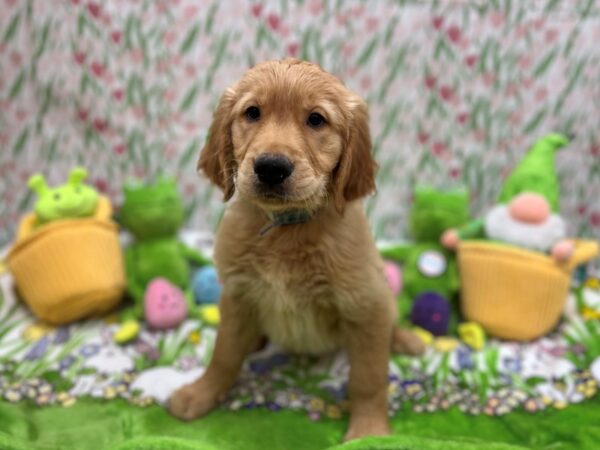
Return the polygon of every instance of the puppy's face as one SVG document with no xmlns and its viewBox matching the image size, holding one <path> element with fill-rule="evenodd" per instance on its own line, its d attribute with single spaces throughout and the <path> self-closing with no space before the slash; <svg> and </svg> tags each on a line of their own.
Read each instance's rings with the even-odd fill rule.
<svg viewBox="0 0 600 450">
<path fill-rule="evenodd" d="M 343 94 L 337 85 L 331 86 L 331 77 L 312 66 L 278 64 L 259 67 L 249 72 L 235 89 L 242 93 L 233 108 L 232 139 L 234 156 L 237 166 L 236 187 L 242 195 L 270 207 L 284 206 L 289 207 L 306 205 L 310 207 L 320 203 L 326 196 L 331 177 L 343 150 L 347 123 L 349 119 L 343 105 Z"/>
<path fill-rule="evenodd" d="M 290 209 L 294 208 L 315 209 L 327 202 L 332 196 L 339 211 L 343 211 L 344 202 L 366 195 L 373 190 L 375 164 L 372 158 L 366 106 L 362 100 L 348 90 L 334 77 L 313 64 L 292 60 L 265 62 L 249 70 L 241 80 L 223 94 L 210 129 L 209 139 L 198 164 L 211 180 L 222 188 L 228 200 L 237 188 L 239 194 L 267 210 Z"/>
</svg>

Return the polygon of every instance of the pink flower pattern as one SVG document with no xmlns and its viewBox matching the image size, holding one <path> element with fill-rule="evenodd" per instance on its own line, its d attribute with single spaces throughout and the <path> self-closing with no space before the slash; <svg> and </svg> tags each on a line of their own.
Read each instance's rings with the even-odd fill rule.
<svg viewBox="0 0 600 450">
<path fill-rule="evenodd" d="M 241 75 L 246 68 L 262 60 L 290 56 L 316 61 L 369 101 L 373 136 L 380 165 L 378 194 L 367 202 L 376 236 L 396 239 L 406 234 L 406 216 L 410 203 L 391 200 L 409 198 L 414 183 L 426 183 L 441 188 L 467 186 L 473 193 L 473 212 L 480 213 L 497 199 L 498 185 L 538 135 L 555 130 L 574 133 L 576 139 L 557 157 L 562 186 L 562 210 L 574 233 L 600 238 L 600 130 L 599 39 L 600 6 L 598 2 L 540 2 L 405 2 L 383 1 L 366 4 L 353 0 L 341 2 L 275 0 L 262 2 L 115 0 L 59 0 L 51 2 L 4 2 L 0 20 L 0 199 L 0 243 L 11 240 L 19 216 L 32 207 L 24 174 L 42 170 L 54 184 L 62 181 L 71 166 L 82 160 L 91 172 L 90 180 L 118 204 L 123 183 L 130 178 L 154 178 L 159 172 L 178 176 L 190 212 L 188 226 L 214 228 L 223 208 L 218 192 L 195 174 L 195 159 L 204 142 L 213 109 L 221 92 Z"/>
</svg>

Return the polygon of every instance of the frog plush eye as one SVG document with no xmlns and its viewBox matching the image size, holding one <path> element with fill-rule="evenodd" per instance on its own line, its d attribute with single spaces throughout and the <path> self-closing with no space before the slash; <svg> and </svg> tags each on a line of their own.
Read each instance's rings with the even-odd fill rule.
<svg viewBox="0 0 600 450">
<path fill-rule="evenodd" d="M 418 257 L 417 266 L 420 272 L 425 276 L 431 278 L 438 277 L 444 274 L 446 270 L 447 266 L 447 261 L 443 254 L 437 251 L 433 250 L 429 250 L 424 252 Z"/>
</svg>

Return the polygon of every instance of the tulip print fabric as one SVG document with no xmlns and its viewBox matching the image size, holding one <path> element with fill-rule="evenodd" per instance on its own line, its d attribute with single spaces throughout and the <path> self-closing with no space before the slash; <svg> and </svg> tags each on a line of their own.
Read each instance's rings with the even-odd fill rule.
<svg viewBox="0 0 600 450">
<path fill-rule="evenodd" d="M 0 243 L 11 241 L 19 217 L 31 207 L 32 197 L 25 185 L 30 174 L 42 170 L 53 183 L 61 182 L 74 164 L 84 165 L 91 172 L 91 182 L 118 204 L 123 183 L 130 179 L 151 179 L 160 172 L 175 176 L 186 199 L 189 227 L 212 229 L 222 213 L 221 195 L 196 175 L 195 164 L 220 93 L 256 61 L 289 56 L 316 61 L 369 101 L 375 153 L 380 164 L 377 195 L 368 200 L 368 211 L 378 238 L 402 238 L 413 187 L 418 183 L 441 187 L 467 186 L 472 194 L 473 211 L 478 214 L 495 201 L 502 180 L 536 138 L 552 130 L 575 133 L 572 145 L 557 157 L 562 185 L 562 210 L 575 234 L 600 237 L 600 81 L 600 5 L 597 0 L 465 1 L 356 1 L 318 0 L 249 1 L 185 0 L 2 0 L 0 18 Z"/>
</svg>

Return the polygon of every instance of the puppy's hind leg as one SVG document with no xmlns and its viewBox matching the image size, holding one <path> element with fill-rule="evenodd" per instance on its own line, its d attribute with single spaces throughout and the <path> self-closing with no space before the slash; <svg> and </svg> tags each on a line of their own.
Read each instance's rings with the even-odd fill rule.
<svg viewBox="0 0 600 450">
<path fill-rule="evenodd" d="M 206 371 L 199 379 L 175 392 L 169 401 L 169 411 L 173 415 L 184 420 L 192 420 L 206 414 L 216 407 L 221 399 L 236 381 L 238 375 L 246 355 L 258 347 L 260 339 L 257 323 L 253 318 L 238 302 L 234 302 L 228 297 L 223 297 L 220 302 L 221 320 L 212 358 Z"/>
<path fill-rule="evenodd" d="M 422 355 L 425 351 L 425 344 L 420 338 L 409 330 L 400 327 L 395 325 L 392 331 L 391 348 L 393 354 L 404 354 L 414 356 Z"/>
</svg>

